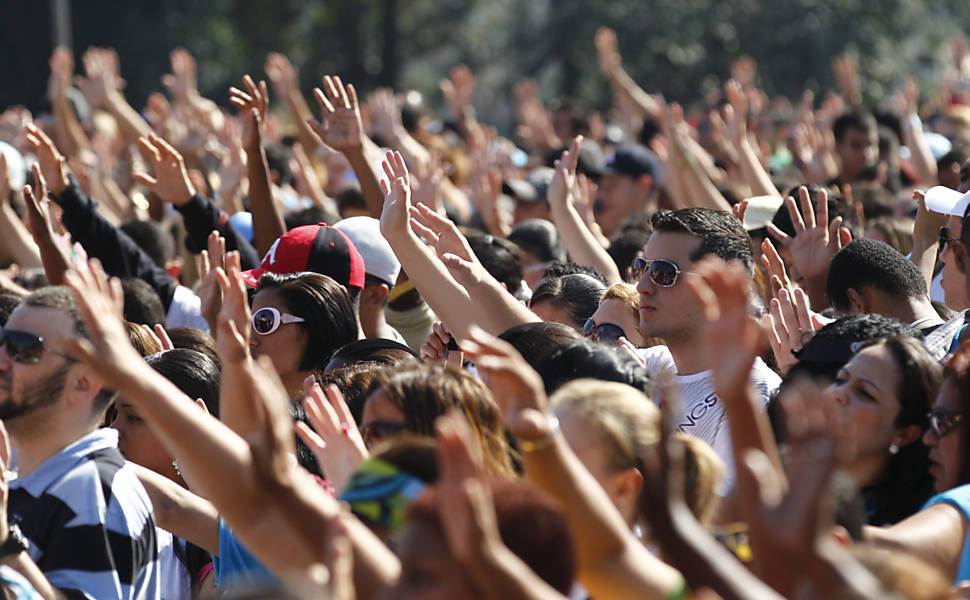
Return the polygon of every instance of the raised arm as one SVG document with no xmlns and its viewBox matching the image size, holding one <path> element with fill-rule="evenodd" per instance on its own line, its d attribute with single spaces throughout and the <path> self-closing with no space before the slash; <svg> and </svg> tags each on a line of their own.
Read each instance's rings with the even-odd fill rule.
<svg viewBox="0 0 970 600">
<path fill-rule="evenodd" d="M 434 312 L 456 336 L 466 337 L 470 324 L 476 322 L 496 334 L 514 325 L 538 319 L 487 273 L 474 256 L 464 237 L 450 221 L 434 212 L 426 205 L 411 206 L 409 174 L 400 153 L 389 153 L 383 167 L 389 180 L 380 182 L 387 196 L 381 218 L 381 231 L 401 262 L 403 268 Z M 419 236 L 424 237 L 433 248 L 426 246 Z"/>
<path fill-rule="evenodd" d="M 102 107 L 114 116 L 118 123 L 123 137 L 130 144 L 135 144 L 139 138 L 151 134 L 151 128 L 142 116 L 129 104 L 121 90 L 122 84 L 118 55 L 113 49 L 89 48 L 82 57 L 86 78 L 80 81 L 86 96 L 95 107 Z"/>
<path fill-rule="evenodd" d="M 43 266 L 39 250 L 27 228 L 13 209 L 9 201 L 11 197 L 10 181 L 5 157 L 0 153 L 0 236 L 2 236 L 4 246 L 19 266 L 26 268 L 33 268 Z"/>
<path fill-rule="evenodd" d="M 246 158 L 249 187 L 250 208 L 253 215 L 253 230 L 254 246 L 260 255 L 265 255 L 276 240 L 286 232 L 285 223 L 273 198 L 268 164 L 265 149 L 263 145 L 263 127 L 268 111 L 268 94 L 265 81 L 260 81 L 258 86 L 248 74 L 243 79 L 246 91 L 234 87 L 230 88 L 230 102 L 239 110 L 243 125 L 242 137 Z"/>
<path fill-rule="evenodd" d="M 572 451 L 559 431 L 557 421 L 549 416 L 542 381 L 511 346 L 474 328 L 469 340 L 460 340 L 461 347 L 474 361 L 500 407 L 508 430 L 519 441 L 526 475 L 529 480 L 559 500 L 576 543 L 579 580 L 594 598 L 667 598 L 683 588 L 683 580 L 679 573 L 652 555 L 633 534 L 604 491 Z"/>
<path fill-rule="evenodd" d="M 299 84 L 299 74 L 287 57 L 283 54 L 275 52 L 268 54 L 264 69 L 268 78 L 273 85 L 275 93 L 281 98 L 290 111 L 296 127 L 297 138 L 308 154 L 313 155 L 321 141 L 309 125 L 313 115 L 309 105 L 300 91 Z"/>
<path fill-rule="evenodd" d="M 573 199 L 578 193 L 578 184 L 576 172 L 579 155 L 579 147 L 583 136 L 577 136 L 572 142 L 570 149 L 563 152 L 561 157 L 555 164 L 555 173 L 549 186 L 547 195 L 553 219 L 569 256 L 575 262 L 592 268 L 604 276 L 610 285 L 624 282 L 615 263 L 583 220 L 576 207 Z"/>
<path fill-rule="evenodd" d="M 907 79 L 904 90 L 897 95 L 897 103 L 901 108 L 900 125 L 903 143 L 911 152 L 910 162 L 915 169 L 920 183 L 926 186 L 931 186 L 937 184 L 937 164 L 926 141 L 922 124 L 919 115 L 919 89 L 914 79 Z"/>
<path fill-rule="evenodd" d="M 321 109 L 323 123 L 311 118 L 309 125 L 319 138 L 329 147 L 344 154 L 351 166 L 359 182 L 370 216 L 377 218 L 381 213 L 384 201 L 378 178 L 368 159 L 368 144 L 374 145 L 364 134 L 356 89 L 352 84 L 344 85 L 339 77 L 326 75 L 323 79 L 323 90 L 314 87 L 313 93 Z"/>
<path fill-rule="evenodd" d="M 150 498 L 153 508 L 153 514 L 156 526 L 167 531 L 204 549 L 211 554 L 219 556 L 218 528 L 219 513 L 210 502 L 186 489 L 164 476 L 134 463 L 130 463 Z"/>
<path fill-rule="evenodd" d="M 640 118 L 658 118 L 662 109 L 661 105 L 649 94 L 642 89 L 629 75 L 622 66 L 622 59 L 618 47 L 618 41 L 614 30 L 603 27 L 597 31 L 595 39 L 601 71 L 607 78 L 615 94 L 638 112 Z"/>
<path fill-rule="evenodd" d="M 62 47 L 57 47 L 52 55 L 49 62 L 51 73 L 48 88 L 48 93 L 54 111 L 55 125 L 58 140 L 66 155 L 71 158 L 78 157 L 82 151 L 90 149 L 90 143 L 67 97 L 67 91 L 71 86 L 74 70 L 74 60 L 70 51 Z"/>
<path fill-rule="evenodd" d="M 752 141 L 753 133 L 749 132 L 747 127 L 748 111 L 748 101 L 740 84 L 734 80 L 730 80 L 725 85 L 725 95 L 730 104 L 724 108 L 724 119 L 728 132 L 737 154 L 742 177 L 750 189 L 753 196 L 763 195 L 780 196 L 780 192 L 776 188 L 769 174 L 759 158 Z"/>
</svg>

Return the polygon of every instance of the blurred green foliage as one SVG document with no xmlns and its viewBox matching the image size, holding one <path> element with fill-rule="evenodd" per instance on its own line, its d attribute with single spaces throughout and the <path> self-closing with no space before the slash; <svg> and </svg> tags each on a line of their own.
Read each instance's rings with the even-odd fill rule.
<svg viewBox="0 0 970 600">
<path fill-rule="evenodd" d="M 167 52 L 178 45 L 188 48 L 199 60 L 199 83 L 203 93 L 224 104 L 227 87 L 247 72 L 259 75 L 267 52 L 282 50 L 299 66 L 306 91 L 325 73 L 336 72 L 365 91 L 382 84 L 415 87 L 438 101 L 437 83 L 452 65 L 465 61 L 480 79 L 476 102 L 484 117 L 508 124 L 512 113 L 512 84 L 525 76 L 537 79 L 546 98 L 564 97 L 586 106 L 604 108 L 609 97 L 597 67 L 592 35 L 601 24 L 616 28 L 627 68 L 645 88 L 682 101 L 695 100 L 727 78 L 731 61 L 744 53 L 753 56 L 760 64 L 759 83 L 769 92 L 798 97 L 806 84 L 819 91 L 832 87 L 831 60 L 843 50 L 858 55 L 867 98 L 879 99 L 911 73 L 928 89 L 937 82 L 950 59 L 948 41 L 970 25 L 967 0 L 597 0 L 165 0 L 81 0 L 72 3 L 75 54 L 92 44 L 118 48 L 131 99 L 138 106 L 150 92 L 160 88 L 159 77 L 168 70 Z M 8 6 L 3 46 L 20 63 L 7 66 L 22 77 L 20 87 L 0 93 L 0 101 L 35 104 L 43 94 L 50 45 L 48 8 L 43 0 Z"/>
</svg>

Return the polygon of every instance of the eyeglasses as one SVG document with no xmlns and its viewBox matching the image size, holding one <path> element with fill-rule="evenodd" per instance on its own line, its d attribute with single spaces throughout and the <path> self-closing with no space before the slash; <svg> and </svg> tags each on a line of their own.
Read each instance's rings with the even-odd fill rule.
<svg viewBox="0 0 970 600">
<path fill-rule="evenodd" d="M 637 279 L 642 278 L 644 274 L 648 274 L 652 282 L 660 287 L 671 287 L 675 285 L 680 274 L 694 274 L 680 270 L 679 266 L 672 261 L 665 259 L 660 259 L 648 260 L 642 257 L 635 257 L 632 262 L 631 266 L 632 274 Z"/>
<path fill-rule="evenodd" d="M 401 423 L 377 420 L 364 424 L 360 428 L 360 432 L 363 440 L 368 448 L 372 447 L 383 440 L 397 435 L 406 430 L 406 426 Z"/>
<path fill-rule="evenodd" d="M 605 323 L 597 324 L 591 317 L 585 323 L 580 333 L 585 337 L 595 341 L 613 342 L 625 335 L 624 330 L 618 325 L 611 323 Z"/>
<path fill-rule="evenodd" d="M 942 438 L 952 432 L 962 421 L 963 414 L 957 412 L 947 411 L 940 409 L 934 409 L 928 413 L 929 427 L 933 434 L 938 438 Z"/>
<path fill-rule="evenodd" d="M 45 350 L 72 360 L 71 357 L 46 348 L 42 337 L 26 332 L 4 328 L 0 328 L 0 343 L 5 349 L 11 360 L 21 364 L 37 364 L 42 358 Z"/>
<path fill-rule="evenodd" d="M 960 241 L 960 238 L 955 238 L 949 237 L 947 227 L 941 227 L 939 231 L 939 243 L 940 251 L 945 250 L 947 243 L 952 242 L 956 242 Z"/>
<path fill-rule="evenodd" d="M 301 323 L 306 322 L 303 318 L 284 313 L 273 307 L 265 307 L 253 312 L 251 321 L 253 331 L 258 334 L 263 336 L 271 334 L 277 330 L 282 324 Z"/>
</svg>

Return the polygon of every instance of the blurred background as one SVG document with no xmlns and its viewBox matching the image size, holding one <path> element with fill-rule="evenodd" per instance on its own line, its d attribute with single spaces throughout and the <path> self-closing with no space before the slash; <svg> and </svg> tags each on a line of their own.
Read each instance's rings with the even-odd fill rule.
<svg viewBox="0 0 970 600">
<path fill-rule="evenodd" d="M 857 55 L 866 99 L 880 99 L 911 73 L 926 91 L 938 85 L 952 59 L 951 39 L 970 28 L 967 0 L 680 0 L 667 2 L 636 0 L 179 0 L 5 0 L 0 3 L 0 107 L 21 104 L 35 110 L 44 109 L 50 51 L 59 39 L 79 56 L 90 45 L 115 47 L 119 52 L 129 100 L 139 108 L 150 92 L 162 89 L 159 78 L 169 70 L 168 52 L 181 45 L 198 58 L 200 92 L 226 106 L 227 88 L 248 71 L 259 77 L 268 51 L 284 51 L 299 68 L 305 93 L 326 73 L 338 73 L 365 92 L 380 84 L 423 91 L 433 104 L 441 101 L 437 83 L 455 63 L 467 63 L 477 75 L 476 106 L 483 119 L 510 128 L 513 118 L 512 84 L 523 78 L 535 78 L 546 101 L 562 98 L 586 108 L 601 109 L 609 106 L 609 90 L 597 68 L 593 36 L 602 24 L 616 29 L 625 65 L 641 86 L 682 102 L 697 100 L 727 78 L 730 62 L 747 53 L 759 63 L 759 84 L 768 93 L 798 98 L 806 87 L 818 91 L 832 88 L 832 58 L 845 51 Z"/>
</svg>

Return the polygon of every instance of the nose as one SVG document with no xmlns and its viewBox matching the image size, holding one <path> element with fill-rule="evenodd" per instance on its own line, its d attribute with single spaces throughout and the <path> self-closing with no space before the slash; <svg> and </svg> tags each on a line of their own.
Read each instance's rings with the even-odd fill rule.
<svg viewBox="0 0 970 600">
<path fill-rule="evenodd" d="M 656 291 L 656 287 L 650 279 L 648 272 L 644 271 L 639 278 L 636 288 L 641 295 L 652 296 Z"/>
<path fill-rule="evenodd" d="M 927 428 L 922 437 L 922 442 L 928 447 L 932 448 L 937 445 L 939 440 L 931 428 Z"/>
<path fill-rule="evenodd" d="M 824 395 L 826 399 L 833 401 L 843 408 L 849 404 L 844 385 L 832 384 L 825 390 Z"/>
</svg>

